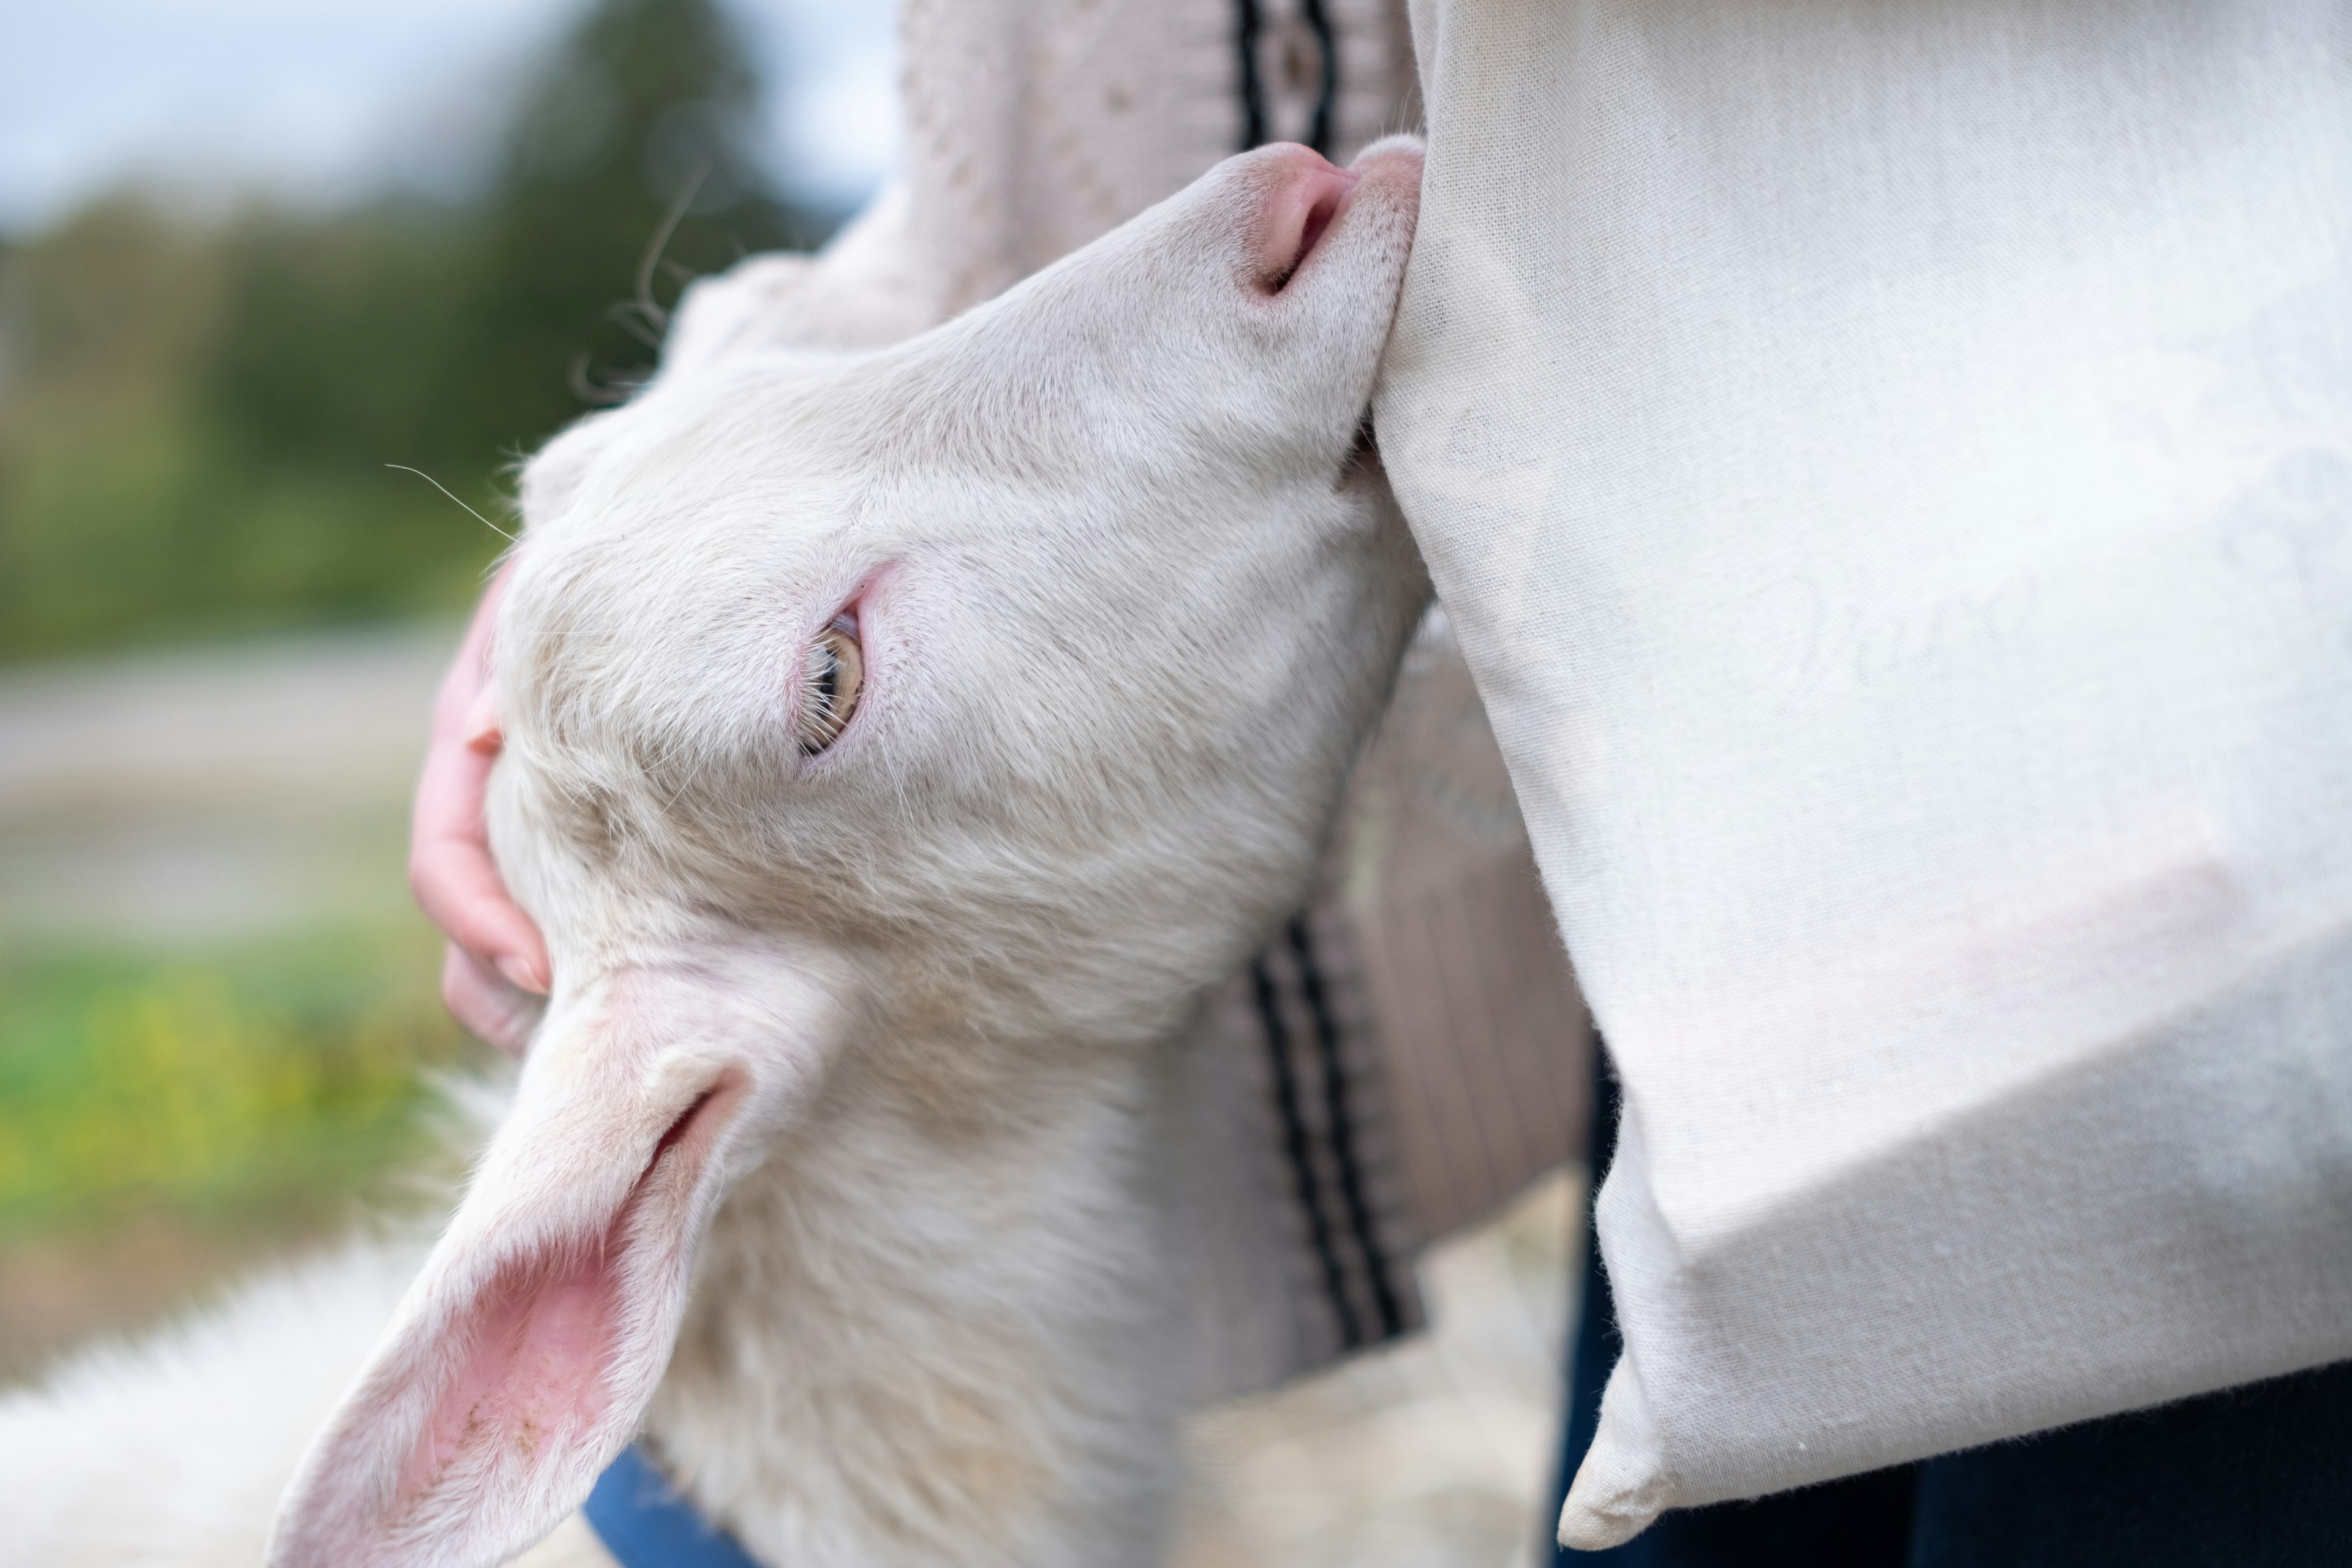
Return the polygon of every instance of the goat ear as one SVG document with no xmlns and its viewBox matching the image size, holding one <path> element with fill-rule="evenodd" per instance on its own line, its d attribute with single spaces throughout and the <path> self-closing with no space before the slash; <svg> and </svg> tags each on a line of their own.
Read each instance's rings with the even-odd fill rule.
<svg viewBox="0 0 2352 1568">
<path fill-rule="evenodd" d="M 273 1568 L 467 1568 L 503 1562 L 541 1538 L 586 1497 L 600 1473 L 633 1436 L 667 1363 L 683 1310 L 693 1249 L 725 1183 L 723 1168 L 756 1121 L 774 1066 L 721 1054 L 680 1055 L 631 1040 L 604 1022 L 542 1036 L 526 1068 L 514 1110 L 492 1143 L 472 1186 L 358 1383 L 307 1453 L 281 1507 L 267 1560 Z"/>
</svg>

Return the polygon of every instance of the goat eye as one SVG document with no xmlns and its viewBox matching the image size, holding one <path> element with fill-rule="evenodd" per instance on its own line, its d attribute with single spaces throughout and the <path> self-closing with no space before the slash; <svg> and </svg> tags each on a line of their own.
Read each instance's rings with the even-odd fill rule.
<svg viewBox="0 0 2352 1568">
<path fill-rule="evenodd" d="M 805 674 L 805 693 L 795 733 L 802 753 L 812 756 L 824 751 L 838 736 L 856 710 L 863 686 L 863 659 L 855 616 L 844 614 L 821 632 L 808 648 Z"/>
</svg>

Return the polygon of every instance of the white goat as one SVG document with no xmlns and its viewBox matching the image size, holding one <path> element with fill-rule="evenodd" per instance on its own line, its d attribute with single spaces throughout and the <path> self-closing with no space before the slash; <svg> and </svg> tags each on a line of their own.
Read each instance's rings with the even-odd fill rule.
<svg viewBox="0 0 2352 1568">
<path fill-rule="evenodd" d="M 270 1500 L 291 1473 L 266 1558 L 278 1568 L 492 1564 L 541 1542 L 639 1431 L 703 1513 L 779 1568 L 1101 1568 L 1160 1556 L 1180 1389 L 1158 1226 L 1154 1084 L 1206 994 L 1303 896 L 1344 781 L 1428 591 L 1416 555 L 1359 439 L 1418 205 L 1418 149 L 1391 142 L 1343 175 L 1298 148 L 1252 153 L 1001 299 L 899 346 L 866 353 L 710 352 L 554 440 L 525 473 L 523 537 L 494 642 L 507 743 L 490 795 L 492 841 L 514 892 L 548 934 L 557 986 L 507 1113 L 450 1225 L 381 1325 L 415 1258 L 368 1251 L 252 1295 L 194 1336 L 79 1368 L 0 1409 L 0 1563 L 242 1564 L 261 1556 Z M 564 1561 L 576 1522 L 530 1561 Z"/>
</svg>

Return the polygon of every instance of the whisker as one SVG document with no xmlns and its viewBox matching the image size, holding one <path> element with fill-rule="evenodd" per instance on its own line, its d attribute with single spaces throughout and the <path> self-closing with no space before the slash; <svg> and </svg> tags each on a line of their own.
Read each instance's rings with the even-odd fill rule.
<svg viewBox="0 0 2352 1568">
<path fill-rule="evenodd" d="M 424 470 L 398 463 L 386 463 L 385 468 L 413 473 L 422 478 L 493 531 L 512 543 L 520 542 L 517 536 L 498 526 L 460 499 Z"/>
</svg>

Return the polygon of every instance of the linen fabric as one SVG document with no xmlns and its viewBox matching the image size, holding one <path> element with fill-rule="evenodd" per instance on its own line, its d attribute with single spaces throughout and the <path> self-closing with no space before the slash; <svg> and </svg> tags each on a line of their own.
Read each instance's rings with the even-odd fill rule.
<svg viewBox="0 0 2352 1568">
<path fill-rule="evenodd" d="M 1421 227 L 1376 417 L 1385 457 L 1501 742 L 1545 884 L 1622 1079 L 1627 1109 L 1597 1218 L 1624 1343 L 1561 1535 L 1588 1549 L 1628 1539 L 1664 1509 L 1769 1492 L 2352 1356 L 2352 12 L 2322 0 L 1415 0 L 1431 144 Z"/>
<path fill-rule="evenodd" d="M 1633 1540 L 1592 1552 L 1560 1548 L 1539 1555 L 1555 1568 L 1910 1568 L 1918 1465 L 1909 1464 L 1759 1498 L 1671 1511 Z M 1609 1280 L 1589 1226 L 1583 1239 L 1578 1321 L 1570 1342 L 1563 1388 L 1565 1409 L 1559 1477 L 1550 1517 L 1555 1518 L 1598 1427 L 1603 1389 L 1617 1360 L 1622 1341 Z M 1594 1053 L 1591 1164 L 1596 1185 L 1606 1178 L 1621 1110 L 1618 1088 L 1602 1049 Z"/>
<path fill-rule="evenodd" d="M 1758 1499 L 1671 1511 L 1631 1541 L 1598 1551 L 1545 1553 L 1555 1568 L 2307 1568 L 2341 1560 L 2352 1514 L 2352 1363 L 2339 1363 L 2149 1409 Z M 1595 1433 L 1603 1386 L 1619 1351 L 1607 1276 L 1587 1234 L 1580 1321 L 1572 1342 L 1559 1500 Z M 1597 1055 L 1593 1164 L 1605 1168 L 1617 1112 L 1615 1084 Z"/>
</svg>

